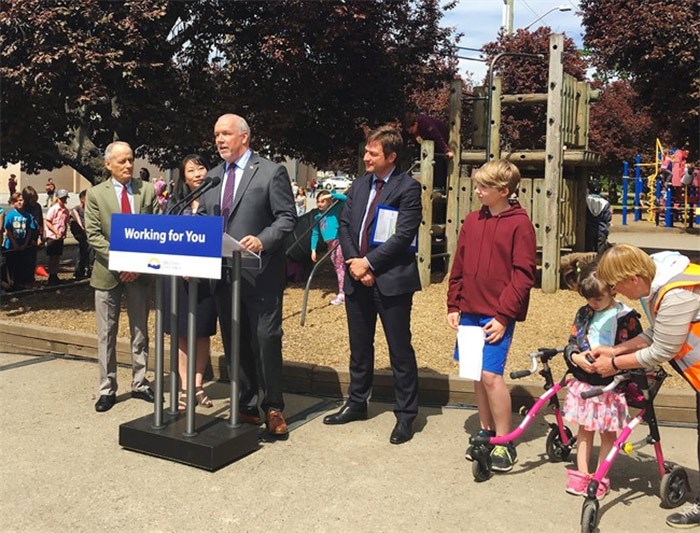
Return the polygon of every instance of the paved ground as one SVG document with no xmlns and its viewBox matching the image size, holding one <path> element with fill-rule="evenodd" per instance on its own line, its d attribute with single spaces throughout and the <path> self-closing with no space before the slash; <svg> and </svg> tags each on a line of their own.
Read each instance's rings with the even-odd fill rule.
<svg viewBox="0 0 700 533">
<path fill-rule="evenodd" d="M 2 531 L 292 531 L 496 531 L 547 532 L 578 531 L 582 499 L 564 494 L 565 469 L 571 463 L 549 464 L 544 453 L 547 427 L 537 418 L 518 447 L 519 462 L 512 472 L 478 484 L 472 478 L 470 464 L 463 459 L 466 438 L 464 429 L 473 430 L 477 422 L 474 410 L 421 407 L 415 439 L 401 446 L 390 446 L 388 439 L 394 421 L 389 404 L 372 403 L 369 420 L 338 427 L 323 426 L 320 416 L 330 408 L 325 399 L 287 394 L 287 414 L 294 426 L 288 441 L 262 444 L 257 451 L 214 473 L 120 449 L 118 442 L 118 424 L 149 414 L 151 405 L 127 397 L 128 369 L 118 370 L 122 388 L 118 403 L 109 413 L 97 414 L 93 408 L 97 369 L 94 362 L 0 353 L 0 454 Z M 613 490 L 601 507 L 601 531 L 671 531 L 663 524 L 668 511 L 660 508 L 658 494 L 659 483 L 651 448 L 643 443 L 646 434 L 642 426 L 632 436 L 638 450 L 631 456 L 620 456 L 611 474 Z M 693 480 L 698 480 L 694 428 L 661 428 L 666 459 L 686 465 Z M 226 416 L 226 386 L 212 383 L 207 389 L 215 404 L 213 412 Z"/>
</svg>

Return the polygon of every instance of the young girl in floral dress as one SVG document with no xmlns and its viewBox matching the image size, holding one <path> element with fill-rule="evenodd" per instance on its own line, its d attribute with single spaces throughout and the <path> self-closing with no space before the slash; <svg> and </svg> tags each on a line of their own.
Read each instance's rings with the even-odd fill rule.
<svg viewBox="0 0 700 533">
<path fill-rule="evenodd" d="M 589 469 L 591 450 L 595 433 L 599 432 L 601 441 L 598 462 L 607 455 L 615 441 L 618 432 L 627 422 L 628 412 L 624 391 L 615 390 L 587 399 L 580 398 L 582 393 L 595 387 L 606 386 L 613 378 L 604 378 L 594 372 L 591 365 L 592 359 L 587 352 L 600 345 L 613 346 L 637 335 L 642 331 L 638 313 L 614 298 L 614 291 L 601 282 L 596 275 L 597 264 L 593 263 L 585 266 L 578 278 L 577 291 L 588 303 L 577 312 L 565 354 L 566 361 L 573 375 L 573 380 L 568 388 L 563 410 L 564 419 L 579 425 L 577 440 L 577 470 L 567 470 L 566 492 L 575 495 L 585 495 L 591 473 Z M 610 490 L 609 478 L 604 478 L 598 487 L 597 496 L 601 500 Z"/>
</svg>

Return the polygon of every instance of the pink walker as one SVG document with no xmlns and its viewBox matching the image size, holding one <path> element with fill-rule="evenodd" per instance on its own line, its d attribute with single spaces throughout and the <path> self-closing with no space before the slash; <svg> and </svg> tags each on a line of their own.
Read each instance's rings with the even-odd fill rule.
<svg viewBox="0 0 700 533">
<path fill-rule="evenodd" d="M 640 409 L 639 413 L 626 424 L 615 441 L 611 450 L 601 463 L 588 484 L 586 497 L 583 504 L 580 523 L 582 533 L 589 533 L 595 530 L 598 522 L 599 502 L 596 496 L 598 485 L 607 474 L 620 451 L 625 448 L 628 437 L 637 426 L 643 421 L 649 426 L 649 433 L 646 442 L 654 446 L 658 469 L 661 480 L 660 489 L 660 496 L 663 507 L 674 508 L 680 506 L 685 500 L 690 489 L 687 473 L 683 467 L 665 461 L 661 447 L 661 441 L 653 404 L 654 398 L 668 374 L 661 367 L 653 374 L 651 385 L 645 370 L 632 370 L 618 374 L 611 383 L 604 387 L 599 387 L 582 394 L 582 398 L 589 398 L 612 390 L 625 381 L 627 386 L 626 394 L 628 405 Z"/>
</svg>

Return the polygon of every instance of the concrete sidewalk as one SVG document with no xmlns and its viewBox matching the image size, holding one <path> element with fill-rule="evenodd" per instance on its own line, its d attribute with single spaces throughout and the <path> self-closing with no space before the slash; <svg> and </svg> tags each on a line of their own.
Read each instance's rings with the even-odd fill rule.
<svg viewBox="0 0 700 533">
<path fill-rule="evenodd" d="M 262 444 L 256 452 L 214 473 L 121 449 L 118 443 L 118 425 L 153 412 L 150 404 L 128 398 L 129 369 L 119 368 L 120 395 L 118 404 L 107 414 L 94 412 L 97 366 L 89 361 L 0 353 L 0 392 L 1 410 L 2 531 L 348 531 L 578 531 L 582 499 L 564 493 L 565 470 L 571 463 L 549 464 L 545 454 L 546 424 L 538 417 L 518 445 L 519 461 L 512 471 L 480 484 L 473 481 L 470 464 L 463 457 L 466 441 L 465 428 L 471 432 L 478 424 L 475 410 L 421 407 L 414 440 L 400 446 L 390 446 L 388 439 L 394 420 L 390 404 L 371 403 L 370 420 L 337 427 L 323 426 L 320 416 L 331 408 L 327 399 L 286 394 L 292 431 L 289 440 Z M 652 448 L 644 443 L 646 428 L 640 427 L 632 436 L 636 451 L 630 456 L 620 456 L 611 472 L 612 492 L 601 504 L 600 531 L 672 531 L 663 524 L 668 511 L 660 508 L 658 476 Z M 661 431 L 666 459 L 684 465 L 697 492 L 696 428 L 663 427 Z M 228 386 L 214 382 L 206 387 L 216 406 L 209 411 L 226 417 Z"/>
</svg>

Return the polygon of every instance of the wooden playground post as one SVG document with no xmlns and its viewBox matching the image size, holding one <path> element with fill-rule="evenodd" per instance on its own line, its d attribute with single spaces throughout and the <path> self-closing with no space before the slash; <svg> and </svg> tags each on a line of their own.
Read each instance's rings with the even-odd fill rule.
<svg viewBox="0 0 700 533">
<path fill-rule="evenodd" d="M 433 186 L 434 146 L 434 141 L 425 140 L 421 142 L 420 151 L 421 158 L 420 163 L 421 185 L 422 191 L 421 195 L 422 213 L 422 218 L 418 234 L 418 254 L 417 254 L 419 274 L 422 288 L 430 286 L 431 270 L 432 239 L 431 232 L 433 216 L 433 204 L 432 200 Z"/>
<path fill-rule="evenodd" d="M 453 159 L 448 164 L 448 175 L 446 191 L 447 198 L 445 236 L 446 240 L 446 251 L 449 255 L 448 273 L 453 263 L 460 223 L 458 215 L 458 190 L 461 167 L 460 163 L 461 153 L 461 146 L 462 96 L 462 80 L 456 79 L 451 82 L 450 103 L 450 123 L 449 142 L 450 148 L 454 155 Z"/>
<path fill-rule="evenodd" d="M 501 158 L 500 143 L 501 109 L 502 82 L 500 77 L 493 78 L 493 84 L 489 89 L 491 93 L 490 97 L 491 121 L 487 126 L 490 130 L 489 142 L 490 146 L 487 147 L 488 153 L 487 161 Z"/>
<path fill-rule="evenodd" d="M 546 199 L 544 207 L 544 229 L 542 245 L 542 289 L 544 293 L 553 293 L 557 291 L 559 283 L 560 245 L 560 215 L 559 202 L 561 191 L 563 160 L 562 125 L 563 81 L 564 77 L 563 64 L 564 39 L 562 34 L 552 34 L 550 38 L 549 50 L 550 54 L 549 63 L 547 117 L 545 172 L 544 182 Z"/>
</svg>

